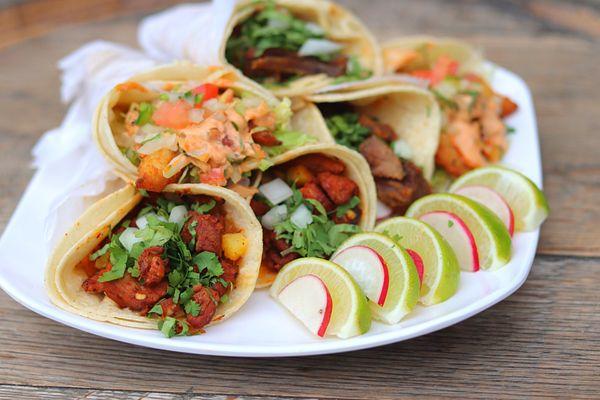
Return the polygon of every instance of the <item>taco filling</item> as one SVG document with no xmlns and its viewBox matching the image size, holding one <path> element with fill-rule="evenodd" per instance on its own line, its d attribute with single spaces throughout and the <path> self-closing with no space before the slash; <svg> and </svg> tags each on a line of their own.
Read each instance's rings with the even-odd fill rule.
<svg viewBox="0 0 600 400">
<path fill-rule="evenodd" d="M 309 154 L 276 166 L 261 174 L 260 182 L 250 203 L 251 207 L 263 226 L 263 238 L 264 244 L 262 265 L 276 272 L 288 262 L 300 257 L 313 257 L 328 258 L 346 238 L 360 230 L 358 226 L 361 216 L 361 208 L 358 185 L 350 178 L 346 176 L 346 165 L 335 158 L 317 154 Z"/>
<path fill-rule="evenodd" d="M 431 189 L 420 168 L 410 161 L 411 149 L 398 135 L 391 126 L 380 121 L 375 117 L 369 115 L 367 110 L 354 108 L 350 103 L 321 103 L 319 107 L 326 121 L 327 126 L 337 143 L 341 144 L 358 151 L 364 156 L 368 163 L 375 181 L 378 199 L 390 209 L 392 215 L 403 215 L 408 207 L 419 198 L 431 193 Z"/>
<path fill-rule="evenodd" d="M 136 83 L 132 82 L 117 86 L 121 100 L 112 108 L 111 128 L 117 145 L 122 152 L 138 169 L 137 189 L 160 192 L 170 183 L 204 183 L 220 186 L 238 182 L 244 173 L 262 163 L 268 165 L 270 157 L 310 142 L 311 137 L 289 129 L 291 114 L 289 99 L 272 106 L 263 99 L 248 92 L 232 88 L 229 80 L 223 78 L 210 83 L 202 83 L 190 81 L 183 83 L 155 82 Z"/>
<path fill-rule="evenodd" d="M 127 309 L 158 321 L 158 327 L 167 337 L 196 334 L 202 332 L 202 328 L 213 320 L 218 305 L 228 301 L 228 293 L 234 289 L 240 262 L 246 253 L 247 241 L 244 235 L 228 217 L 221 199 L 197 195 L 181 196 L 169 193 L 147 197 L 136 207 L 126 217 L 96 249 L 77 264 L 78 268 L 88 276 L 81 286 L 86 292 L 108 297 L 120 308 Z"/>
<path fill-rule="evenodd" d="M 443 113 L 443 125 L 436 157 L 436 164 L 453 176 L 458 176 L 472 169 L 499 161 L 508 149 L 507 133 L 511 131 L 502 120 L 516 111 L 518 107 L 511 99 L 495 92 L 484 78 L 472 72 L 461 73 L 459 62 L 445 55 L 441 55 L 433 63 L 428 50 L 429 46 L 425 45 L 415 50 L 386 50 L 386 59 L 396 72 L 409 74 L 429 81 L 429 88 L 437 98 Z"/>
<path fill-rule="evenodd" d="M 292 14 L 288 9 L 278 6 L 272 1 L 260 1 L 252 5 L 257 9 L 249 17 L 234 27 L 232 34 L 226 43 L 226 60 L 242 71 L 246 76 L 266 84 L 282 84 L 299 77 L 321 74 L 336 78 L 337 82 L 352 80 L 366 79 L 371 73 L 362 67 L 355 56 L 343 54 L 345 44 L 327 37 L 326 31 L 316 23 L 304 20 Z"/>
</svg>

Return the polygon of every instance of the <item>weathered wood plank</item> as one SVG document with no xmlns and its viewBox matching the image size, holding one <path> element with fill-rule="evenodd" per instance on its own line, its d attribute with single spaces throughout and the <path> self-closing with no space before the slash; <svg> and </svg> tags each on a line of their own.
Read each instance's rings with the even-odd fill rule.
<svg viewBox="0 0 600 400">
<path fill-rule="evenodd" d="M 596 288 L 600 275 L 600 259 L 538 257 L 528 281 L 515 295 L 481 314 L 448 329 L 409 341 L 374 349 L 344 354 L 303 358 L 253 359 L 208 357 L 163 352 L 119 343 L 80 332 L 38 316 L 0 295 L 0 337 L 4 338 L 0 343 L 0 384 L 10 384 L 144 392 L 166 391 L 176 393 L 229 394 L 340 398 L 365 398 L 394 399 L 408 397 L 515 398 L 525 394 L 531 397 L 591 398 L 600 391 L 597 375 L 600 361 L 600 293 Z"/>
<path fill-rule="evenodd" d="M 68 388 L 53 388 L 29 386 L 5 385 L 0 385 L 0 400 L 26 399 L 35 400 L 74 399 L 99 400 L 110 400 L 114 399 L 129 400 L 292 400 L 297 398 L 284 397 L 266 397 L 226 395 L 213 395 L 195 394 L 191 392 L 187 392 L 182 394 L 151 392 L 120 391 Z"/>
</svg>

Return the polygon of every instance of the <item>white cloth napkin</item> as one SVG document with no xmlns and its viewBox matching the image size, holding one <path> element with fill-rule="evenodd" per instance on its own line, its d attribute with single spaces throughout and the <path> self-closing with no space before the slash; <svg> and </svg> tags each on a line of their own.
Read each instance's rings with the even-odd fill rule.
<svg viewBox="0 0 600 400">
<path fill-rule="evenodd" d="M 95 41 L 87 44 L 59 61 L 58 65 L 61 71 L 61 95 L 63 102 L 71 104 L 64 119 L 59 127 L 45 133 L 33 148 L 33 166 L 39 170 L 51 171 L 53 175 L 62 176 L 63 185 L 48 194 L 51 198 L 47 216 L 43 223 L 47 250 L 51 248 L 59 235 L 73 223 L 82 210 L 82 200 L 88 197 L 96 196 L 104 192 L 107 184 L 116 177 L 111 171 L 111 167 L 105 160 L 94 145 L 91 134 L 91 121 L 96 105 L 105 93 L 117 83 L 126 79 L 136 73 L 155 66 L 156 62 L 140 52 L 124 46 L 102 41 Z"/>
</svg>

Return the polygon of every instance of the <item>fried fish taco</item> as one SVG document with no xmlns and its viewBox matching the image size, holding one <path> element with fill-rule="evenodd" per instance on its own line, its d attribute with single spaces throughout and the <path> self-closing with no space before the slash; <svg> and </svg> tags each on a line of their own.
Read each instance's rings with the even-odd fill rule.
<svg viewBox="0 0 600 400">
<path fill-rule="evenodd" d="M 333 92 L 325 92 L 309 96 L 310 100 L 315 101 L 325 121 L 331 136 L 337 143 L 358 151 L 364 156 L 370 167 L 370 172 L 374 177 L 379 203 L 379 218 L 394 215 L 403 215 L 410 204 L 419 198 L 432 192 L 429 184 L 434 168 L 434 157 L 438 144 L 440 124 L 440 112 L 433 95 L 423 88 L 394 81 L 380 80 L 376 82 L 363 82 L 346 86 L 341 90 Z"/>
<path fill-rule="evenodd" d="M 102 153 L 115 167 L 117 173 L 126 180 L 147 191 L 161 192 L 169 183 L 203 183 L 219 186 L 225 186 L 238 182 L 244 173 L 272 163 L 285 152 L 319 140 L 326 132 L 313 129 L 309 134 L 299 130 L 314 116 L 302 109 L 291 109 L 289 99 L 279 101 L 270 93 L 231 68 L 219 67 L 201 67 L 183 62 L 157 68 L 135 76 L 111 90 L 103 99 L 96 110 L 93 125 L 95 139 Z"/>
<path fill-rule="evenodd" d="M 128 185 L 93 204 L 64 236 L 57 245 L 47 265 L 45 282 L 50 299 L 59 307 L 88 318 L 123 326 L 150 329 L 160 329 L 167 337 L 200 333 L 207 326 L 224 320 L 240 309 L 254 290 L 260 265 L 262 244 L 262 230 L 247 203 L 236 194 L 226 189 L 203 184 L 183 184 L 169 186 L 165 192 L 142 196 L 133 186 Z"/>
<path fill-rule="evenodd" d="M 255 171 L 240 193 L 246 198 L 263 227 L 263 255 L 257 287 L 270 286 L 278 271 L 288 262 L 300 257 L 311 257 L 328 258 L 346 238 L 359 231 L 372 229 L 375 221 L 376 204 L 375 189 L 372 177 L 364 172 L 368 170 L 368 164 L 359 154 L 342 146 L 331 144 L 320 144 L 290 151 L 279 163 L 264 171 Z"/>
<path fill-rule="evenodd" d="M 296 96 L 314 92 L 328 85 L 338 82 L 364 79 L 381 74 L 383 65 L 379 47 L 373 36 L 357 17 L 335 3 L 324 0 L 247 0 L 238 3 L 226 29 L 220 52 L 223 62 L 235 66 L 247 76 L 265 85 L 278 96 Z"/>
<path fill-rule="evenodd" d="M 508 149 L 507 133 L 509 129 L 503 120 L 517 110 L 518 106 L 509 98 L 494 91 L 487 79 L 484 60 L 481 54 L 465 43 L 453 39 L 418 36 L 393 40 L 383 45 L 386 72 L 408 74 L 425 80 L 441 107 L 443 119 L 439 147 L 436 154 L 436 164 L 453 176 L 458 176 L 472 169 L 499 161 Z"/>
</svg>

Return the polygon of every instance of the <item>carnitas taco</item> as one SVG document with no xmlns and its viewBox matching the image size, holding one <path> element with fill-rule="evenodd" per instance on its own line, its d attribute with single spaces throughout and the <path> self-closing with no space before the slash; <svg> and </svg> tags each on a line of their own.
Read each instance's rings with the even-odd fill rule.
<svg viewBox="0 0 600 400">
<path fill-rule="evenodd" d="M 50 299 L 62 309 L 96 320 L 135 328 L 160 329 L 167 337 L 200 333 L 207 326 L 224 320 L 240 309 L 254 290 L 260 265 L 262 242 L 262 230 L 247 203 L 236 194 L 226 189 L 203 184 L 171 185 L 165 192 L 142 196 L 131 184 L 100 200 L 89 208 L 59 242 L 50 258 L 46 271 L 46 285 Z"/>
<path fill-rule="evenodd" d="M 263 229 L 263 255 L 257 287 L 265 287 L 272 283 L 278 271 L 289 261 L 302 257 L 313 257 L 328 258 L 346 238 L 359 231 L 372 229 L 375 221 L 376 203 L 374 183 L 370 174 L 364 174 L 368 169 L 368 164 L 358 153 L 338 145 L 323 144 L 295 150 L 287 154 L 286 159 L 264 171 L 256 170 L 249 179 L 246 187 L 236 188 L 249 202 Z"/>
<path fill-rule="evenodd" d="M 183 62 L 157 68 L 138 75 L 112 89 L 103 99 L 96 110 L 93 126 L 95 140 L 102 153 L 115 167 L 117 173 L 126 180 L 135 184 L 138 189 L 160 192 L 170 183 L 203 183 L 219 186 L 226 186 L 237 183 L 244 174 L 256 168 L 271 164 L 288 151 L 318 140 L 325 132 L 314 129 L 309 134 L 299 130 L 315 116 L 300 109 L 291 110 L 291 102 L 286 99 L 279 101 L 270 93 L 231 68 L 219 67 L 201 67 Z"/>
<path fill-rule="evenodd" d="M 484 60 L 481 54 L 465 43 L 452 39 L 439 39 L 427 37 L 399 38 L 383 45 L 385 65 L 388 72 L 408 74 L 427 81 L 430 89 L 437 99 L 442 111 L 443 121 L 439 147 L 436 154 L 436 164 L 453 176 L 458 176 L 468 171 L 500 160 L 508 148 L 507 132 L 511 129 L 505 125 L 503 119 L 515 112 L 518 107 L 511 99 L 494 91 L 486 79 Z"/>
<path fill-rule="evenodd" d="M 379 47 L 373 36 L 359 20 L 347 10 L 334 3 L 324 0 L 247 0 L 239 2 L 227 26 L 220 52 L 223 62 L 235 66 L 247 76 L 265 85 L 278 96 L 296 96 L 313 92 L 333 83 L 354 80 L 361 80 L 381 74 L 383 65 Z"/>
<path fill-rule="evenodd" d="M 325 121 L 332 138 L 338 143 L 358 151 L 364 156 L 370 167 L 370 172 L 374 177 L 377 190 L 379 218 L 395 215 L 403 215 L 410 204 L 419 198 L 432 192 L 429 184 L 434 168 L 434 156 L 438 145 L 440 125 L 440 112 L 434 97 L 426 90 L 417 86 L 390 81 L 380 80 L 376 82 L 355 83 L 335 92 L 325 92 L 310 96 L 311 101 L 315 101 Z"/>
</svg>

